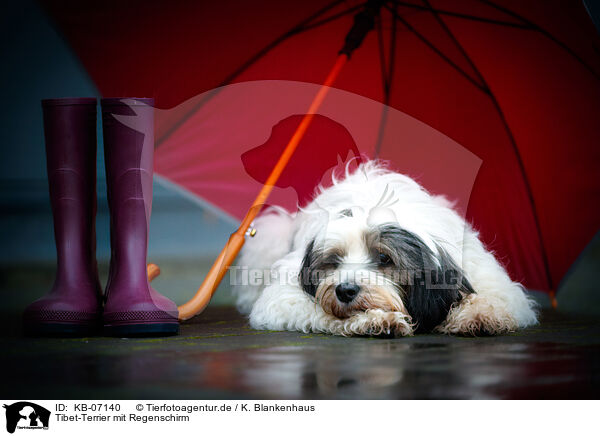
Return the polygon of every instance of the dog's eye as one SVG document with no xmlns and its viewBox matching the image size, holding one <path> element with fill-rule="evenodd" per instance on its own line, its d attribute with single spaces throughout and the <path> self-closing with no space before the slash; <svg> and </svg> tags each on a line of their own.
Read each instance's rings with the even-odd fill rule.
<svg viewBox="0 0 600 436">
<path fill-rule="evenodd" d="M 323 258 L 321 262 L 321 267 L 325 269 L 334 269 L 338 267 L 341 263 L 341 258 L 337 255 L 331 255 Z"/>
<path fill-rule="evenodd" d="M 384 253 L 379 253 L 378 256 L 378 261 L 380 266 L 391 266 L 393 263 L 392 259 L 386 254 Z"/>
</svg>

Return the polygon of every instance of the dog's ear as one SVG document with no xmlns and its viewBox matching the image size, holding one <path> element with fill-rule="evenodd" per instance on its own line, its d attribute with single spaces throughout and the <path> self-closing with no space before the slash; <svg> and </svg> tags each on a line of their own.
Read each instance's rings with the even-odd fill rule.
<svg viewBox="0 0 600 436">
<path fill-rule="evenodd" d="M 451 308 L 460 302 L 464 296 L 474 292 L 473 288 L 458 265 L 441 247 L 437 247 L 437 256 L 426 247 L 423 251 L 423 264 L 416 265 L 412 282 L 408 284 L 406 291 L 406 303 L 408 311 L 416 325 L 416 332 L 430 332 L 445 320 Z"/>
<path fill-rule="evenodd" d="M 298 278 L 299 280 L 299 284 L 306 293 L 314 297 L 315 296 L 318 285 L 317 277 L 314 277 L 314 268 L 317 255 L 315 251 L 315 240 L 313 239 L 306 247 Z"/>
<path fill-rule="evenodd" d="M 429 332 L 443 322 L 452 306 L 460 302 L 464 295 L 474 292 L 470 284 L 464 275 L 461 269 L 451 257 L 442 247 L 436 246 L 436 253 L 417 235 L 395 225 L 386 224 L 380 227 L 379 235 L 380 239 L 379 245 L 386 248 L 394 267 L 398 270 L 401 281 L 398 285 L 402 290 L 402 298 L 408 312 L 416 326 L 416 332 Z"/>
</svg>

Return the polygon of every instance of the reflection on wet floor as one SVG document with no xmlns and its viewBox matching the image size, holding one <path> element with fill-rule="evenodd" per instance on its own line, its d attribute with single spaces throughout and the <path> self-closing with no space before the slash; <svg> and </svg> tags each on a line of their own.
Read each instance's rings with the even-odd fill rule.
<svg viewBox="0 0 600 436">
<path fill-rule="evenodd" d="M 79 339 L 44 339 L 6 338 L 2 340 L 5 353 L 4 373 L 13 375 L 2 388 L 4 397 L 137 398 L 264 398 L 275 399 L 320 398 L 378 398 L 382 399 L 431 398 L 598 398 L 600 390 L 600 322 L 575 320 L 553 313 L 547 313 L 541 326 L 503 337 L 466 338 L 425 335 L 399 339 L 347 338 L 289 332 L 258 332 L 248 328 L 244 319 L 227 307 L 210 310 L 191 324 L 183 325 L 181 336 L 169 338 L 122 339 L 99 338 Z M 44 374 L 33 379 L 30 374 Z"/>
<path fill-rule="evenodd" d="M 232 351 L 219 354 L 215 360 L 202 355 L 190 356 L 190 362 L 203 362 L 203 367 L 197 370 L 193 383 L 200 387 L 204 386 L 236 392 L 260 392 L 262 396 L 277 398 L 509 398 L 527 396 L 560 396 L 559 384 L 583 394 L 589 389 L 590 365 L 598 369 L 598 353 L 600 349 L 596 347 L 594 356 L 580 350 L 549 343 L 541 344 L 514 344 L 482 346 L 475 349 L 469 344 L 398 344 L 394 343 L 370 344 L 356 346 L 322 347 L 278 347 L 247 352 Z M 519 391 L 526 388 L 531 389 L 530 393 Z"/>
</svg>

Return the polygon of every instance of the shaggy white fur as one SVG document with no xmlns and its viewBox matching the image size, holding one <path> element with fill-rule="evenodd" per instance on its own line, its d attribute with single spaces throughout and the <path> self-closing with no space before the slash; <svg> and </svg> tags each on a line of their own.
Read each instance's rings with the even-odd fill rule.
<svg viewBox="0 0 600 436">
<path fill-rule="evenodd" d="M 311 331 L 343 335 L 370 335 L 388 333 L 411 335 L 414 331 L 415 323 L 403 303 L 403 286 L 394 283 L 372 288 L 371 299 L 362 301 L 359 309 L 345 306 L 334 298 L 324 283 L 320 285 L 315 296 L 306 292 L 297 277 L 309 246 L 315 240 L 324 247 L 343 247 L 342 269 L 350 269 L 357 275 L 369 270 L 368 250 L 364 246 L 364 233 L 382 224 L 391 224 L 418 236 L 434 254 L 444 251 L 460 267 L 475 292 L 467 295 L 449 308 L 446 318 L 434 329 L 438 332 L 452 334 L 499 334 L 535 324 L 537 319 L 533 301 L 527 297 L 521 285 L 511 280 L 505 270 L 492 253 L 486 250 L 475 231 L 453 210 L 450 203 L 443 197 L 431 195 L 410 177 L 387 170 L 382 162 L 370 161 L 362 164 L 352 173 L 347 169 L 343 180 L 333 180 L 332 187 L 320 188 L 314 201 L 294 215 L 275 209 L 268 210 L 255 221 L 256 237 L 247 239 L 234 271 L 234 290 L 239 311 L 249 315 L 251 327 L 258 329 Z M 337 306 L 344 306 L 344 316 L 335 316 Z M 320 301 L 319 295 L 330 295 Z"/>
</svg>

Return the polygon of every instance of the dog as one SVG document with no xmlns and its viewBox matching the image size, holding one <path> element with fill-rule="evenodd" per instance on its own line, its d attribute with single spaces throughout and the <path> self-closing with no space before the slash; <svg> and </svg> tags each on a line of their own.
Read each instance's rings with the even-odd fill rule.
<svg viewBox="0 0 600 436">
<path fill-rule="evenodd" d="M 391 171 L 382 161 L 364 161 L 353 170 L 346 166 L 344 177 L 339 180 L 333 175 L 330 187 L 318 186 L 314 200 L 294 214 L 273 207 L 259 216 L 253 225 L 257 236 L 248 239 L 232 272 L 233 291 L 239 311 L 248 315 L 251 328 L 327 333 L 336 335 L 401 336 L 432 332 L 463 335 L 496 335 L 537 324 L 536 306 L 519 283 L 513 281 L 492 253 L 485 248 L 476 231 L 462 219 L 445 197 L 432 195 L 410 177 Z"/>
</svg>

